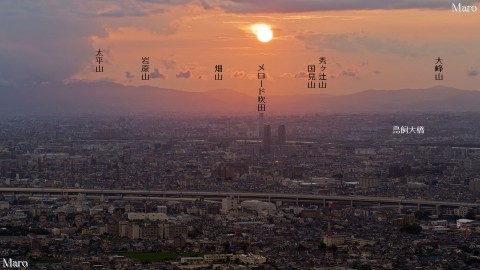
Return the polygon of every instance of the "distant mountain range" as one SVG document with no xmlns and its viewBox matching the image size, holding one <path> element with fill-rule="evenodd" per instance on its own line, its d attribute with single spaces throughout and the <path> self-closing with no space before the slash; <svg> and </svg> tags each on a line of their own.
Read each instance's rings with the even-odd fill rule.
<svg viewBox="0 0 480 270">
<path fill-rule="evenodd" d="M 257 101 L 255 96 L 250 96 L 231 90 L 216 90 L 205 92 L 192 92 L 146 86 L 137 87 L 105 82 L 78 83 L 55 85 L 38 85 L 20 89 L 0 88 L 0 111 L 1 115 L 18 114 L 116 114 L 126 115 L 142 113 L 151 114 L 249 114 L 257 111 Z M 267 111 L 274 114 L 309 113 L 399 112 L 417 112 L 426 111 L 451 112 L 480 111 L 480 91 L 461 90 L 453 88 L 437 86 L 432 88 L 424 89 L 378 90 L 369 90 L 353 94 L 338 96 L 340 95 L 317 94 L 282 96 L 267 96 Z"/>
</svg>

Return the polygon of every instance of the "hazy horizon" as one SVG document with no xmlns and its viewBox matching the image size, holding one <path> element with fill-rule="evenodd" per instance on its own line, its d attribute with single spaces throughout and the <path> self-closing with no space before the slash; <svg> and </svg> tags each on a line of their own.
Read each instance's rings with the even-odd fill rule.
<svg viewBox="0 0 480 270">
<path fill-rule="evenodd" d="M 6 115 L 64 114 L 69 115 L 90 114 L 113 115 L 147 114 L 160 115 L 171 114 L 180 115 L 184 114 L 221 115 L 250 115 L 257 114 L 257 99 L 253 96 L 233 90 L 214 90 L 202 92 L 195 92 L 146 86 L 128 86 L 107 82 L 97 83 L 93 81 L 84 83 L 58 84 L 46 84 L 24 87 L 20 89 L 8 88 L 1 89 L 0 112 Z M 431 88 L 422 89 L 368 90 L 351 94 L 335 95 L 326 93 L 290 95 L 277 95 L 273 94 L 266 97 L 268 105 L 267 115 L 290 114 L 335 113 L 356 113 L 425 112 L 480 112 L 480 91 L 465 90 L 441 86 Z"/>
<path fill-rule="evenodd" d="M 202 92 L 217 89 L 230 89 L 253 96 L 258 87 L 257 66 L 264 64 L 266 96 L 319 93 L 335 95 L 353 93 L 369 89 L 421 89 L 439 85 L 478 91 L 480 69 L 478 49 L 480 37 L 471 33 L 471 28 L 478 24 L 478 15 L 474 13 L 454 13 L 450 2 L 433 0 L 417 2 L 405 1 L 348 1 L 339 3 L 330 1 L 226 1 L 204 0 L 163 1 L 159 0 L 85 2 L 50 0 L 39 2 L 0 2 L 0 34 L 6 37 L 0 46 L 2 63 L 0 75 L 0 86 L 19 88 L 32 85 L 75 82 L 96 82 L 103 81 L 132 86 L 146 85 L 155 87 Z M 328 85 L 326 89 L 307 89 L 308 65 L 315 64 L 319 70 L 318 58 L 324 56 L 327 60 L 326 72 Z M 260 23 L 270 25 L 274 38 L 269 42 L 260 42 L 252 31 L 251 26 Z M 434 64 L 438 57 L 443 59 L 444 81 L 434 81 Z M 150 81 L 141 81 L 142 57 L 149 57 Z M 103 72 L 95 72 L 96 51 L 100 49 L 103 53 Z M 223 80 L 214 80 L 216 65 L 223 65 Z"/>
</svg>

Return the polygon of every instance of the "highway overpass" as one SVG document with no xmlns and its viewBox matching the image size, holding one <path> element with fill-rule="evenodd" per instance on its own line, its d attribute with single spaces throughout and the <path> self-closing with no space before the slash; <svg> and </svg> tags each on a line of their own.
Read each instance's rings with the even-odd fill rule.
<svg viewBox="0 0 480 270">
<path fill-rule="evenodd" d="M 57 197 L 66 196 L 71 197 L 81 193 L 92 198 L 99 198 L 102 196 L 107 199 L 118 199 L 122 198 L 131 200 L 136 198 L 140 200 L 191 199 L 200 198 L 217 201 L 229 196 L 238 197 L 240 201 L 247 200 L 277 201 L 303 203 L 318 203 L 326 205 L 329 202 L 335 202 L 352 205 L 370 203 L 368 204 L 406 205 L 404 206 L 413 205 L 419 207 L 446 207 L 453 208 L 462 206 L 472 208 L 480 207 L 479 203 L 456 202 L 414 199 L 405 199 L 394 197 L 353 196 L 341 195 L 292 194 L 273 193 L 231 192 L 182 191 L 156 190 L 104 190 L 100 189 L 52 188 L 0 188 L 0 193 L 4 196 L 53 196 Z"/>
</svg>

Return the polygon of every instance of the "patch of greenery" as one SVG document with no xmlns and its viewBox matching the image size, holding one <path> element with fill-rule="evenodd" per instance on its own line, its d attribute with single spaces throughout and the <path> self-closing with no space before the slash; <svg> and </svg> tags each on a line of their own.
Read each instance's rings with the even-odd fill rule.
<svg viewBox="0 0 480 270">
<path fill-rule="evenodd" d="M 121 239 L 118 237 L 111 236 L 107 235 L 101 235 L 98 237 L 102 240 L 114 243 L 116 243 L 120 242 Z"/>
<path fill-rule="evenodd" d="M 0 236 L 25 236 L 30 233 L 33 233 L 37 235 L 48 235 L 49 233 L 50 232 L 46 229 L 40 228 L 31 228 L 24 226 L 15 226 L 7 225 L 4 229 L 0 230 Z"/>
<path fill-rule="evenodd" d="M 174 253 L 170 252 L 126 252 L 122 253 L 119 253 L 119 255 L 127 257 L 133 259 L 141 261 L 143 263 L 149 262 L 153 262 L 167 260 L 176 260 L 178 256 Z"/>
<path fill-rule="evenodd" d="M 198 253 L 188 252 L 184 252 L 186 253 L 181 253 L 179 257 L 202 257 L 206 254 L 202 253 Z"/>
<path fill-rule="evenodd" d="M 204 254 L 200 253 L 185 253 L 179 254 L 181 255 L 171 252 L 121 252 L 123 253 L 118 253 L 118 255 L 127 257 L 128 258 L 132 259 L 137 260 L 143 263 L 148 263 L 167 260 L 175 260 L 179 258 L 180 257 L 203 257 Z"/>
<path fill-rule="evenodd" d="M 32 259 L 31 261 L 34 265 L 41 264 L 50 264 L 61 263 L 62 261 L 62 259 L 49 257 L 39 257 L 41 258 Z"/>
</svg>

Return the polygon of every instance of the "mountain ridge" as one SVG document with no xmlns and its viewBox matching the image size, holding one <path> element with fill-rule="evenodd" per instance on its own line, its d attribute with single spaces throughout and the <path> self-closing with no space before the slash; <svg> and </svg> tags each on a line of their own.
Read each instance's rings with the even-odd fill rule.
<svg viewBox="0 0 480 270">
<path fill-rule="evenodd" d="M 257 111 L 257 97 L 227 89 L 218 89 L 202 92 L 195 92 L 173 89 L 148 86 L 131 86 L 107 82 L 77 82 L 66 84 L 47 84 L 37 85 L 21 88 L 1 88 L 0 110 L 1 114 L 47 114 L 51 113 L 72 114 L 92 113 L 103 114 L 124 114 L 147 113 L 151 114 L 174 113 L 231 114 L 250 114 Z M 315 94 L 266 96 L 267 112 L 276 114 L 305 113 L 365 113 L 427 111 L 449 112 L 480 111 L 480 91 L 466 90 L 443 86 L 435 86 L 424 89 L 406 89 L 386 90 L 372 89 L 345 95 L 332 95 L 327 93 Z"/>
</svg>

